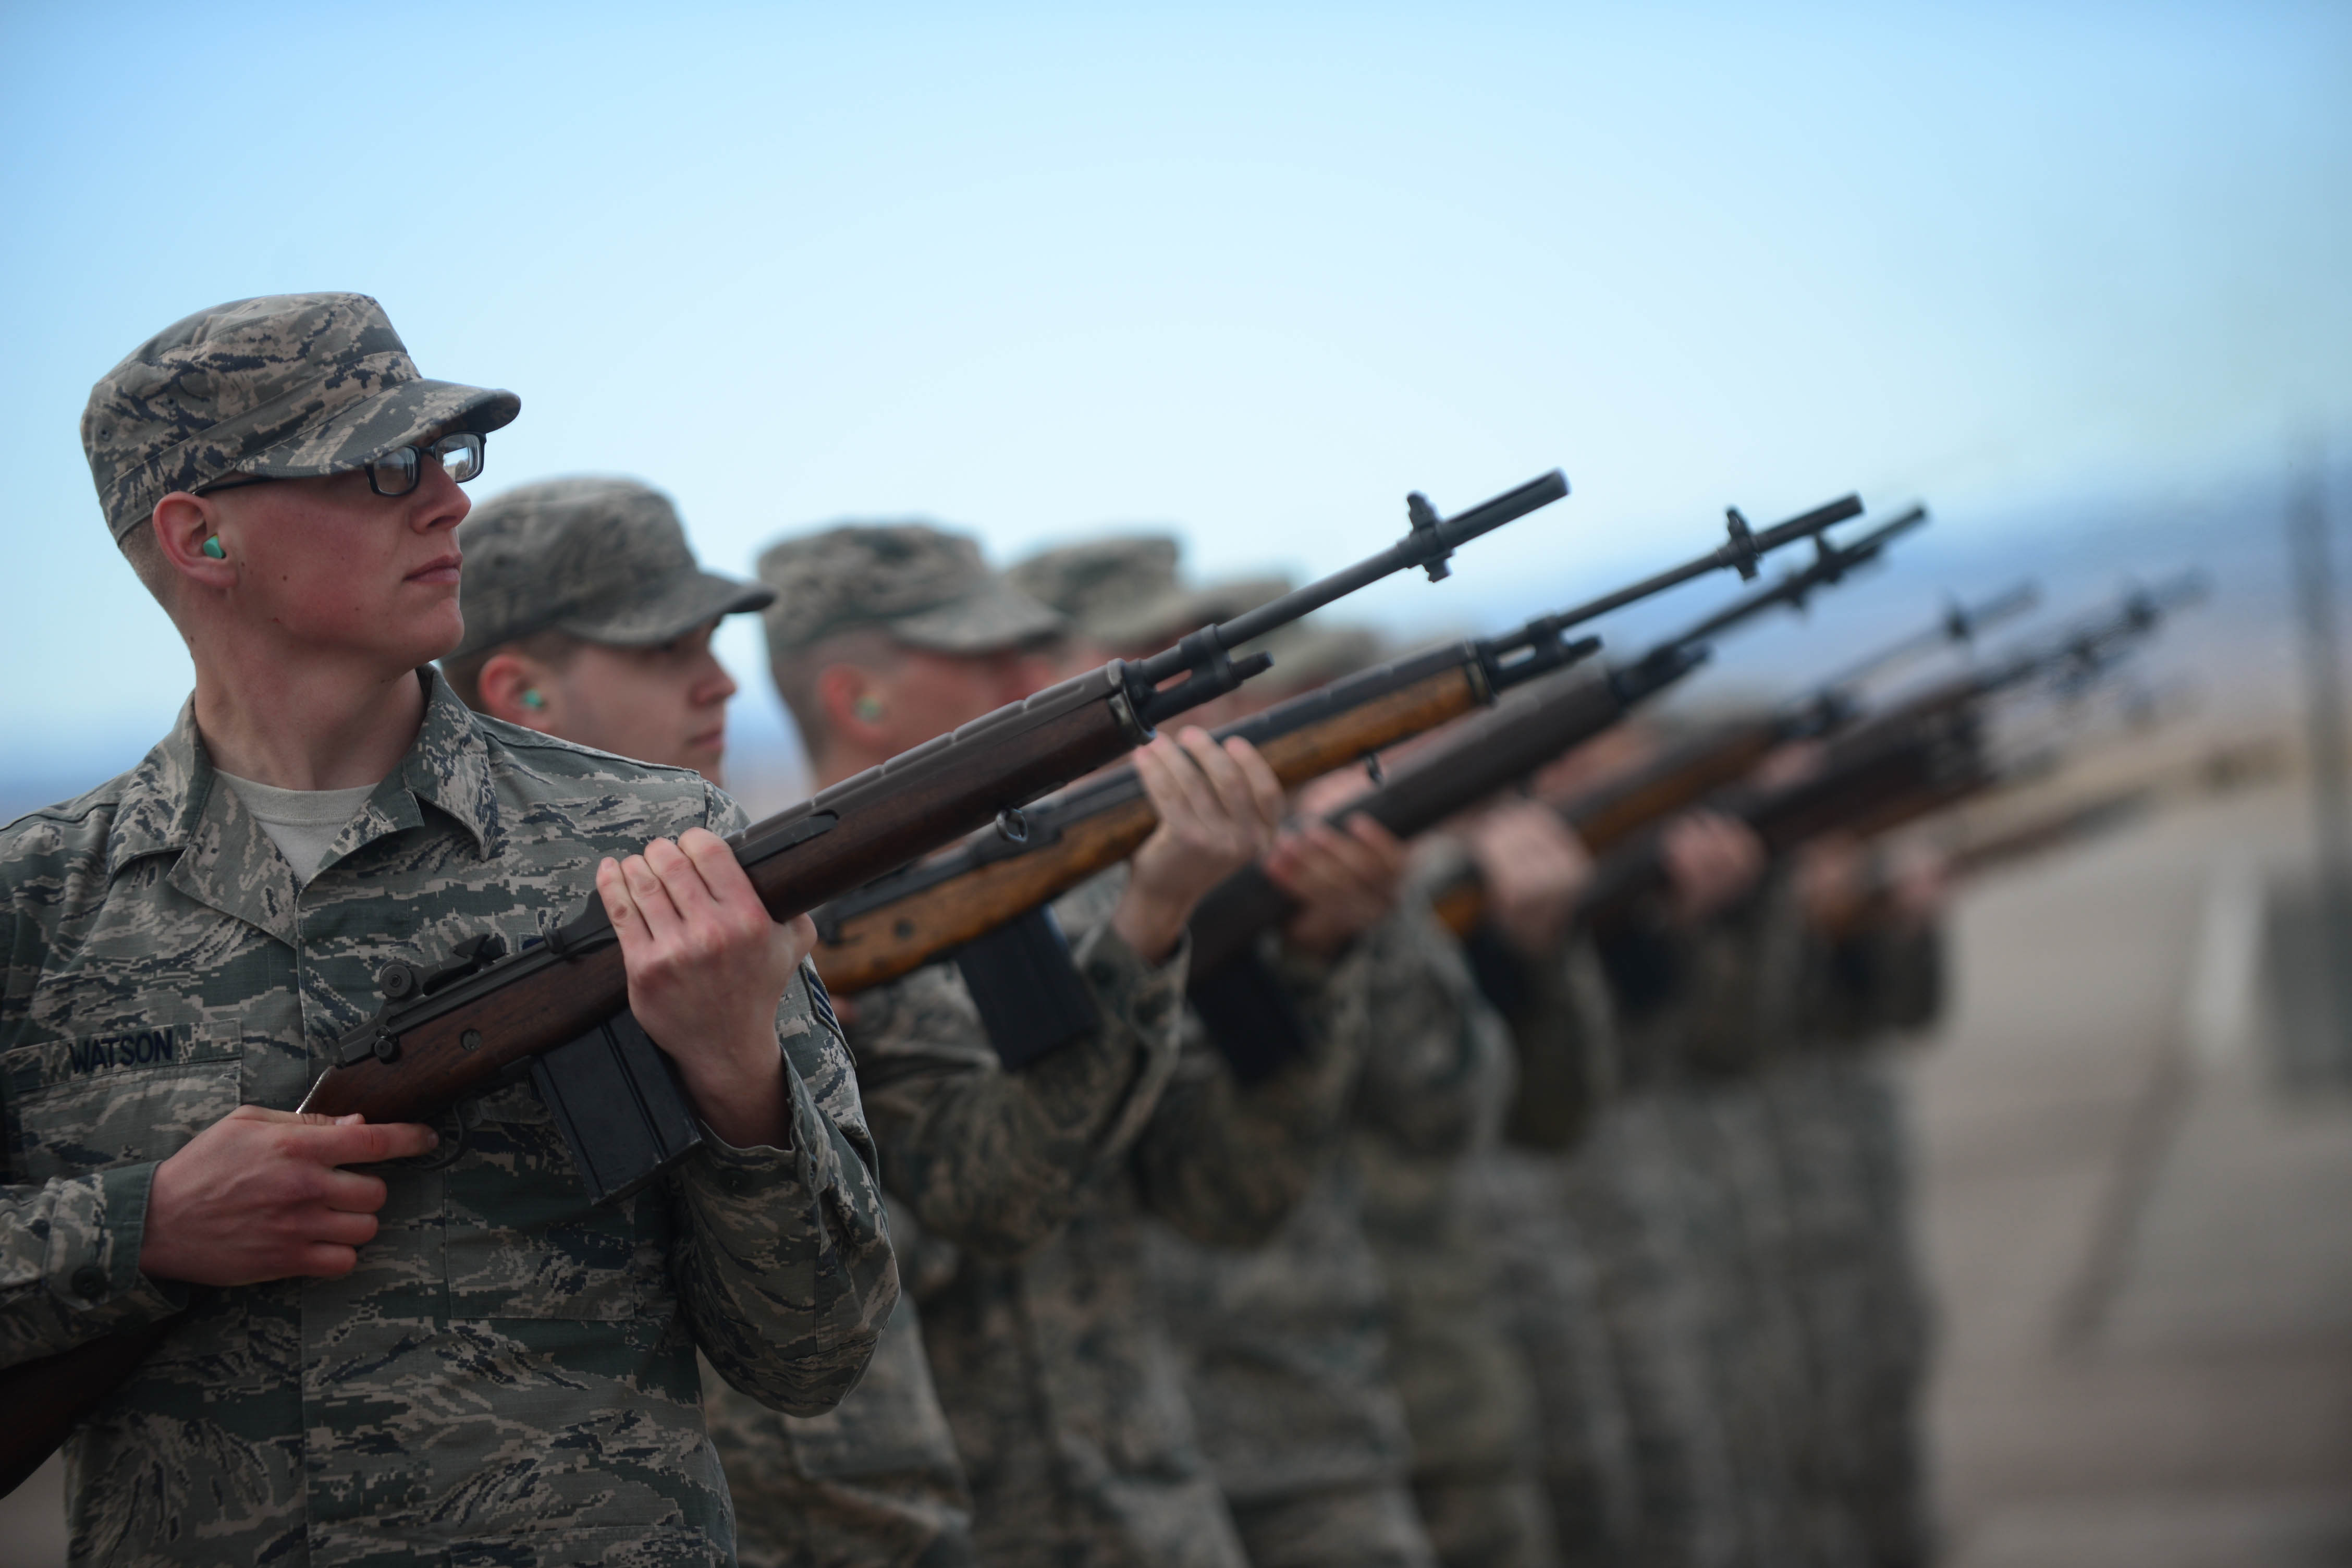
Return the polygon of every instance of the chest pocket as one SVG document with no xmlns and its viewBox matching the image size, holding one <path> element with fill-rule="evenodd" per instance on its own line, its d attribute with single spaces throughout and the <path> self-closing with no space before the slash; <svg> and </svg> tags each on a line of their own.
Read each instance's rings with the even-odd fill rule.
<svg viewBox="0 0 2352 1568">
<path fill-rule="evenodd" d="M 656 1181 L 628 1199 L 600 1206 L 590 1205 L 559 1130 L 532 1087 L 515 1085 L 463 1107 L 468 1147 L 446 1172 L 446 1252 L 449 1309 L 452 1317 L 624 1321 L 642 1316 L 668 1316 L 671 1297 L 667 1265 L 671 1232 L 664 1186 Z"/>
<path fill-rule="evenodd" d="M 121 1028 L 99 1035 L 20 1046 L 0 1055 L 0 1094 L 5 1094 L 12 1166 L 20 1179 L 35 1182 L 167 1157 L 239 1104 L 242 1044 L 235 1033 L 183 1024 Z"/>
</svg>

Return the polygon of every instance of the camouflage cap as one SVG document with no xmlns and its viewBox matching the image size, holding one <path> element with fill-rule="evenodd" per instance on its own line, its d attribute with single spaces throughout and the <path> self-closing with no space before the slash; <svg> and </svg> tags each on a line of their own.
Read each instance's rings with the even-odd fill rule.
<svg viewBox="0 0 2352 1568">
<path fill-rule="evenodd" d="M 520 405 L 515 394 L 423 379 L 378 302 L 363 294 L 330 293 L 264 297 L 235 301 L 193 314 L 148 340 L 94 385 L 82 417 L 82 443 L 110 528 L 118 542 L 168 494 L 235 474 L 306 479 L 349 471 L 403 445 L 446 434 L 488 432 L 511 422 Z"/>
<path fill-rule="evenodd" d="M 764 620 L 772 659 L 852 628 L 878 626 L 910 647 L 953 655 L 992 652 L 1042 639 L 1067 629 L 1062 615 L 1021 591 L 984 563 L 972 538 L 911 521 L 845 523 L 773 544 L 758 559 L 757 574 L 778 594 Z"/>
<path fill-rule="evenodd" d="M 646 647 L 666 642 L 721 616 L 766 608 L 776 597 L 772 588 L 701 571 L 694 558 L 670 497 L 635 479 L 579 476 L 530 484 L 505 491 L 475 507 L 459 531 L 464 642 L 449 658 L 459 658 L 545 630 L 559 630 L 600 645 Z"/>
<path fill-rule="evenodd" d="M 1380 663 L 1386 648 L 1380 633 L 1361 626 L 1327 623 L 1314 616 L 1285 626 L 1242 647 L 1241 653 L 1265 651 L 1273 657 L 1274 667 L 1264 679 L 1269 692 L 1287 694 L 1312 689 Z"/>
<path fill-rule="evenodd" d="M 1120 534 L 1036 552 L 1013 566 L 1006 574 L 1015 585 L 1070 616 L 1080 631 L 1097 642 L 1118 649 L 1164 646 L 1202 626 L 1231 618 L 1289 591 L 1290 582 L 1278 574 L 1230 578 L 1200 586 L 1186 586 L 1177 570 L 1180 543 L 1171 533 Z"/>
</svg>

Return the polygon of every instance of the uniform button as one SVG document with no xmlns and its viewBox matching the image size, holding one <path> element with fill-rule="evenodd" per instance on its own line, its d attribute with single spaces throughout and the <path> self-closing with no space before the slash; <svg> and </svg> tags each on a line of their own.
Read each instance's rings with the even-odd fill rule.
<svg viewBox="0 0 2352 1568">
<path fill-rule="evenodd" d="M 108 1284 L 108 1276 L 105 1270 L 94 1264 L 84 1264 L 75 1270 L 70 1280 L 73 1290 L 81 1297 L 94 1300 L 104 1294 Z"/>
</svg>

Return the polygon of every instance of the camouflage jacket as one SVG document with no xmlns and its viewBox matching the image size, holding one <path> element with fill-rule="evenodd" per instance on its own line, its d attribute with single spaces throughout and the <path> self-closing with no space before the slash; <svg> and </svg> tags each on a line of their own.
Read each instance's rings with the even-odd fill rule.
<svg viewBox="0 0 2352 1568">
<path fill-rule="evenodd" d="M 733 1549 L 726 1493 L 698 1403 L 696 1346 L 736 1384 L 781 1407 L 814 1412 L 837 1401 L 859 1375 L 898 1289 L 870 1144 L 843 1043 L 802 982 L 788 990 L 777 1017 L 794 1117 L 788 1148 L 734 1149 L 714 1142 L 634 1198 L 600 1209 L 586 1205 L 556 1128 L 529 1087 L 508 1088 L 468 1107 L 465 1145 L 437 1167 L 390 1166 L 381 1231 L 349 1276 L 213 1290 L 146 1279 L 137 1266 L 154 1165 L 240 1102 L 292 1109 L 337 1036 L 374 1011 L 373 970 L 391 955 L 428 963 L 485 928 L 518 946 L 578 910 L 598 859 L 698 824 L 731 831 L 742 814 L 690 773 L 641 766 L 473 715 L 429 672 L 427 716 L 415 741 L 304 887 L 212 767 L 189 711 L 131 773 L 1 831 L 0 1098 L 5 1100 L 8 1185 L 0 1192 L 0 1363 L 51 1353 L 104 1332 L 174 1318 L 165 1344 L 74 1434 L 68 1454 L 75 1563 L 719 1563 Z"/>
<path fill-rule="evenodd" d="M 971 1500 L 961 1461 L 932 1381 L 915 1302 L 929 1268 L 952 1268 L 952 1249 L 928 1245 L 903 1206 L 892 1202 L 890 1225 L 904 1289 L 861 1383 L 836 1408 L 817 1415 L 792 1416 L 771 1410 L 730 1386 L 706 1364 L 703 1380 L 705 1413 L 723 1463 L 735 1510 L 739 1559 L 745 1568 L 971 1568 L 978 1562 L 971 1538 Z"/>
<path fill-rule="evenodd" d="M 971 1486 L 979 1553 L 991 1563 L 1239 1566 L 1242 1553 L 1213 1482 L 1201 1459 L 1168 1343 L 1144 1283 L 1142 1217 L 1154 1213 L 1197 1238 L 1242 1245 L 1262 1240 L 1300 1200 L 1353 1069 L 1339 1045 L 1362 998 L 1355 967 L 1287 974 L 1317 1028 L 1310 1057 L 1247 1090 L 1237 1086 L 1181 1005 L 1186 956 L 1148 967 L 1105 923 L 1124 880 L 1121 869 L 1072 892 L 1056 908 L 1103 1015 L 1097 1037 L 1009 1075 L 1002 1070 L 959 977 L 941 965 L 864 996 L 851 1035 L 889 1184 L 928 1233 L 961 1249 L 960 1268 L 920 1304 L 934 1377 Z"/>
<path fill-rule="evenodd" d="M 1508 1071 L 1497 1031 L 1465 1026 L 1461 1003 L 1469 977 L 1423 902 L 1411 897 L 1362 942 L 1368 998 L 1359 1073 L 1349 1093 L 1349 1137 L 1334 1146 L 1305 1199 L 1265 1247 L 1247 1251 L 1198 1245 L 1161 1230 L 1153 1237 L 1152 1271 L 1180 1350 L 1203 1445 L 1225 1494 L 1238 1504 L 1405 1483 L 1412 1459 L 1407 1402 L 1401 1399 L 1392 1337 L 1397 1302 L 1370 1230 L 1369 1210 L 1426 1209 L 1482 1125 L 1493 1120 Z"/>
<path fill-rule="evenodd" d="M 1514 1075 L 1510 1031 L 1477 989 L 1459 945 L 1421 900 L 1412 900 L 1382 928 L 1374 955 L 1370 1063 L 1352 1144 L 1365 1184 L 1364 1223 L 1388 1293 L 1391 1365 L 1412 1440 L 1416 1478 L 1472 1477 L 1493 1480 L 1535 1469 L 1535 1431 L 1528 1373 L 1499 1310 L 1497 1265 L 1475 1215 L 1470 1164 L 1494 1149 L 1512 1094 Z"/>
</svg>

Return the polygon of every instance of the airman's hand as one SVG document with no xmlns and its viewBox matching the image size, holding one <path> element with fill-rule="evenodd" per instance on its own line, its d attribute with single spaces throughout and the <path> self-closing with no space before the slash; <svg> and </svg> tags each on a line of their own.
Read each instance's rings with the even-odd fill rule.
<svg viewBox="0 0 2352 1568">
<path fill-rule="evenodd" d="M 1410 855 L 1407 847 L 1379 823 L 1361 814 L 1344 818 L 1344 832 L 1311 817 L 1283 835 L 1264 862 L 1267 875 L 1301 905 L 1284 926 L 1284 939 L 1292 949 L 1314 957 L 1330 958 L 1394 910 Z"/>
<path fill-rule="evenodd" d="M 1685 926 L 1695 926 L 1737 901 L 1752 889 L 1764 868 L 1765 853 L 1761 841 L 1748 826 L 1718 812 L 1696 809 L 1672 820 L 1662 832 L 1660 846 L 1672 889 L 1672 903 L 1675 919 Z"/>
<path fill-rule="evenodd" d="M 1113 930 L 1150 963 L 1163 963 L 1174 950 L 1199 900 L 1228 876 L 1256 860 L 1272 842 L 1283 811 L 1283 792 L 1271 769 L 1248 742 L 1232 738 L 1222 744 L 1199 727 L 1188 727 L 1172 738 L 1161 735 L 1135 753 L 1135 766 L 1160 823 L 1131 860 L 1131 875 L 1110 920 Z"/>
<path fill-rule="evenodd" d="M 1591 878 L 1591 860 L 1583 845 L 1552 808 L 1528 800 L 1507 802 L 1476 816 L 1463 835 L 1485 888 L 1486 921 L 1517 950 L 1531 958 L 1549 954 L 1560 941 Z"/>
<path fill-rule="evenodd" d="M 781 924 L 771 918 L 733 852 L 719 836 L 698 826 L 671 839 L 655 839 L 643 854 L 600 863 L 596 884 L 622 948 L 631 1010 L 646 1034 L 676 1061 L 699 1114 L 716 1134 L 736 1147 L 779 1144 L 789 1124 L 782 1062 L 775 1030 L 775 1010 L 800 962 L 815 947 L 815 929 L 806 915 Z"/>
<path fill-rule="evenodd" d="M 414 1123 L 369 1124 L 358 1114 L 338 1118 L 247 1105 L 234 1110 L 158 1165 L 151 1187 L 139 1268 L 150 1278 L 225 1287 L 299 1277 L 337 1278 L 352 1271 L 359 1248 L 378 1234 L 376 1213 L 387 1199 L 386 1183 L 377 1176 L 342 1169 L 424 1154 L 439 1142 L 432 1128 Z"/>
</svg>

